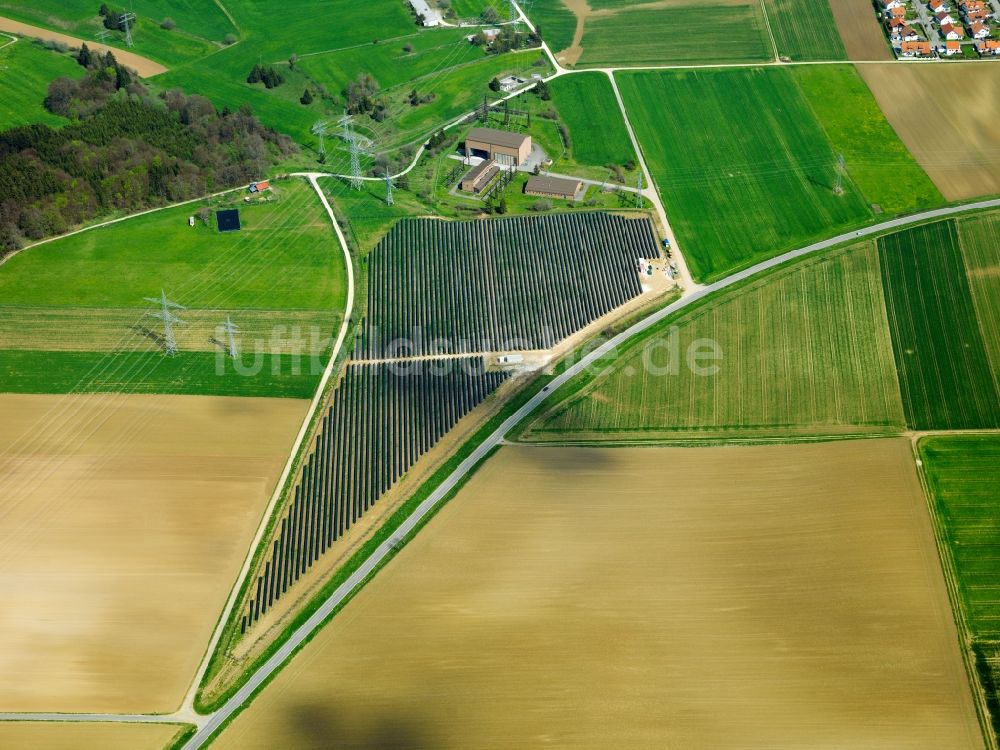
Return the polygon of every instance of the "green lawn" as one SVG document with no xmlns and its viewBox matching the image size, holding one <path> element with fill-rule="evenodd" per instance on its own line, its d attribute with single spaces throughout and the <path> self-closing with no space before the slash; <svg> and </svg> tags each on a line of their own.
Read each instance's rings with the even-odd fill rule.
<svg viewBox="0 0 1000 750">
<path fill-rule="evenodd" d="M 955 435 L 925 438 L 919 442 L 919 452 L 931 497 L 931 502 L 945 540 L 950 571 L 956 584 L 961 610 L 959 614 L 972 637 L 971 648 L 981 684 L 987 697 L 994 732 L 1000 731 L 1000 436 Z"/>
<path fill-rule="evenodd" d="M 347 290 L 340 251 L 322 207 L 312 190 L 303 181 L 291 180 L 277 184 L 277 199 L 274 203 L 240 207 L 243 231 L 219 234 L 214 225 L 189 227 L 186 219 L 201 207 L 198 203 L 154 212 L 61 239 L 21 252 L 0 266 L 0 300 L 9 305 L 68 305 L 80 307 L 146 307 L 143 297 L 158 295 L 162 287 L 175 300 L 193 308 L 337 309 Z"/>
<path fill-rule="evenodd" d="M 780 55 L 796 60 L 845 60 L 847 56 L 827 0 L 764 0 L 768 19 Z"/>
<path fill-rule="evenodd" d="M 891 348 L 874 245 L 866 244 L 805 261 L 765 277 L 748 286 L 729 291 L 661 323 L 606 361 L 591 379 L 579 378 L 565 387 L 570 396 L 539 417 L 529 430 L 528 439 L 564 439 L 613 440 L 806 435 L 893 431 L 903 428 L 902 408 L 892 362 Z M 715 350 L 722 358 L 695 361 L 703 367 L 718 366 L 716 374 L 695 371 L 688 362 L 699 351 L 709 355 Z"/>
<path fill-rule="evenodd" d="M 900 388 L 908 425 L 917 430 L 1000 427 L 997 389 L 987 357 L 974 306 L 954 221 L 943 221 L 899 232 L 879 239 L 879 257 Z"/>
<path fill-rule="evenodd" d="M 959 234 L 972 295 L 994 376 L 1000 378 L 1000 213 L 993 214 L 964 219 L 959 222 Z"/>
<path fill-rule="evenodd" d="M 772 59 L 772 55 L 759 2 L 743 5 L 708 6 L 701 4 L 684 7 L 624 9 L 614 15 L 592 17 L 587 20 L 582 41 L 583 53 L 577 65 L 583 66 L 628 65 L 721 62 L 751 62 Z M 711 28 L 711 33 L 706 35 L 703 30 Z"/>
<path fill-rule="evenodd" d="M 848 178 L 842 195 L 835 194 L 836 154 L 789 69 L 753 69 L 735 70 L 621 72 L 617 77 L 630 117 L 650 169 L 666 205 L 667 215 L 697 279 L 708 282 L 773 255 L 872 221 L 873 214 L 859 188 Z"/>
<path fill-rule="evenodd" d="M 916 162 L 885 118 L 866 85 L 852 65 L 795 66 L 791 71 L 805 98 L 836 152 L 844 155 L 850 177 L 868 203 L 880 205 L 884 217 L 917 212 L 944 204 L 944 198 L 924 171 Z"/>
<path fill-rule="evenodd" d="M 603 73 L 587 73 L 556 78 L 549 85 L 553 101 L 570 134 L 572 158 L 576 161 L 587 165 L 600 166 L 611 164 L 621 165 L 636 158 L 609 80 Z"/>
<path fill-rule="evenodd" d="M 22 125 L 38 122 L 56 126 L 66 123 L 67 119 L 48 113 L 43 104 L 50 81 L 61 76 L 80 78 L 85 71 L 71 56 L 48 50 L 32 41 L 23 39 L 0 49 L 0 73 L 3 77 L 3 104 L 0 108 L 0 130 Z M 0 34 L 0 45 L 7 44 L 8 38 Z"/>
</svg>

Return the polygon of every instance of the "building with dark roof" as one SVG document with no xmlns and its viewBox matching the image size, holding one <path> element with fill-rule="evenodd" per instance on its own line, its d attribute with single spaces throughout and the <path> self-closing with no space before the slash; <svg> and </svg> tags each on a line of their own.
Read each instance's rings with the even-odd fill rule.
<svg viewBox="0 0 1000 750">
<path fill-rule="evenodd" d="M 574 200 L 583 187 L 583 182 L 578 179 L 541 175 L 530 177 L 526 184 L 524 192 L 529 195 Z"/>
<path fill-rule="evenodd" d="M 462 191 L 477 193 L 492 180 L 495 175 L 500 171 L 500 167 L 496 163 L 494 159 L 490 158 L 484 160 L 470 170 L 462 179 L 460 184 Z"/>
</svg>

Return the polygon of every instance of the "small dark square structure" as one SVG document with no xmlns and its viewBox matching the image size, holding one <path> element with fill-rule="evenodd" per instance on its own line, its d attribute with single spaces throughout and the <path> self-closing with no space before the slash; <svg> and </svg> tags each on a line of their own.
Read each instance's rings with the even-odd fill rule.
<svg viewBox="0 0 1000 750">
<path fill-rule="evenodd" d="M 238 209 L 217 210 L 216 216 L 218 231 L 223 232 L 237 231 L 241 229 L 240 215 Z"/>
</svg>

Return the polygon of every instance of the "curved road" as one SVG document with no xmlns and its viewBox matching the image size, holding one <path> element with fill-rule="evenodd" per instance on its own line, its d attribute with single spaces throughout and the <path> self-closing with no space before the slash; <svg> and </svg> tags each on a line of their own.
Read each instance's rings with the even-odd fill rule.
<svg viewBox="0 0 1000 750">
<path fill-rule="evenodd" d="M 206 717 L 196 734 L 184 746 L 184 750 L 195 750 L 202 747 L 222 724 L 245 705 L 261 685 L 287 661 L 293 654 L 333 612 L 388 556 L 399 539 L 406 537 L 435 506 L 439 504 L 486 455 L 501 443 L 505 435 L 534 411 L 559 387 L 631 338 L 698 300 L 790 261 L 843 243 L 929 220 L 986 208 L 1000 208 L 1000 198 L 957 206 L 942 208 L 892 220 L 857 231 L 842 234 L 764 261 L 697 290 L 666 307 L 652 313 L 595 349 L 556 378 L 509 417 L 481 444 L 421 503 L 392 536 L 381 544 L 351 576 L 326 599 L 323 603 L 221 708 Z"/>
</svg>

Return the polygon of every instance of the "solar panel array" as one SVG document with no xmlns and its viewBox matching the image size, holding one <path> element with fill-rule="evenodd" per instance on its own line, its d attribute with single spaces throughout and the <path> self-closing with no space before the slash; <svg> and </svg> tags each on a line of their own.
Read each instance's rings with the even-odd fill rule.
<svg viewBox="0 0 1000 750">
<path fill-rule="evenodd" d="M 505 372 L 486 372 L 481 356 L 438 360 L 372 364 L 349 364 L 323 418 L 314 447 L 308 456 L 290 504 L 280 522 L 280 527 L 241 618 L 241 633 L 261 618 L 287 590 L 371 508 L 416 461 L 442 438 L 459 420 L 499 387 L 509 374 Z"/>
<path fill-rule="evenodd" d="M 432 219 L 401 220 L 369 256 L 369 292 L 365 331 L 356 344 L 355 359 L 363 359 L 448 353 L 546 349 L 642 292 L 635 259 L 659 257 L 659 249 L 650 219 L 591 212 L 457 222 Z"/>
</svg>

